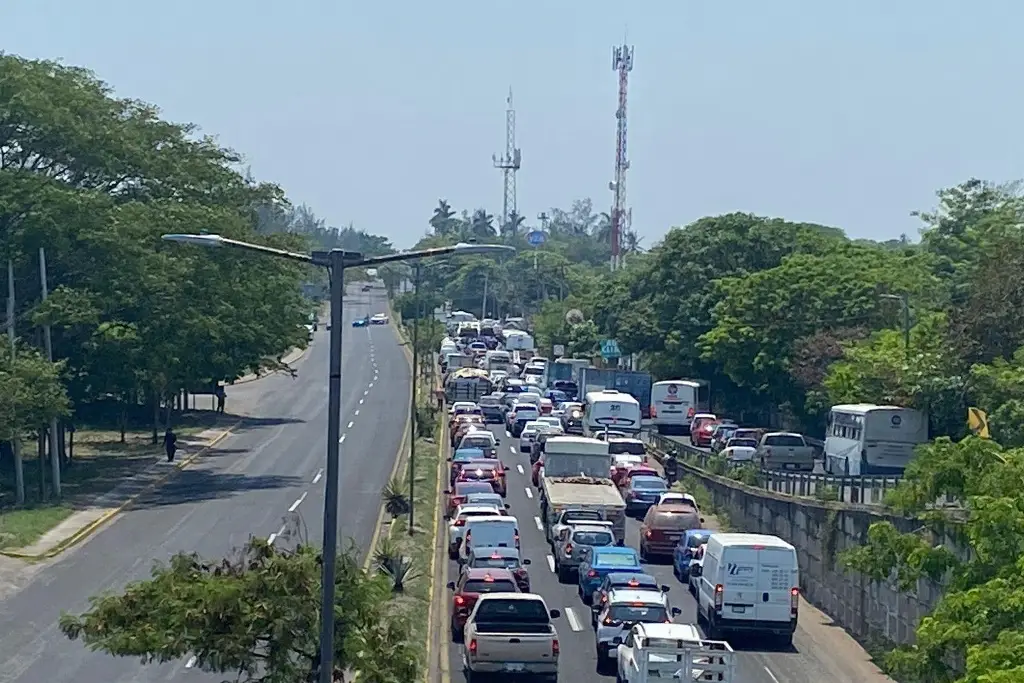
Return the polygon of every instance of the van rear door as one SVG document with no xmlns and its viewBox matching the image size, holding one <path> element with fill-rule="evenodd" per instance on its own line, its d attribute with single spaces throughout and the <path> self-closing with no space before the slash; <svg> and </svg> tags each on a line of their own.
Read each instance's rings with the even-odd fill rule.
<svg viewBox="0 0 1024 683">
<path fill-rule="evenodd" d="M 652 388 L 652 400 L 655 410 L 654 420 L 658 423 L 672 425 L 688 425 L 690 420 L 690 408 L 696 408 L 690 401 L 692 390 L 689 386 L 680 384 L 658 382 Z"/>
<path fill-rule="evenodd" d="M 719 567 L 723 592 L 722 616 L 726 619 L 741 620 L 753 620 L 757 618 L 757 605 L 762 596 L 758 589 L 758 552 L 756 548 L 748 546 L 726 546 L 723 551 Z"/>
<path fill-rule="evenodd" d="M 787 622 L 791 619 L 792 590 L 798 586 L 799 574 L 795 552 L 784 548 L 773 547 L 759 549 L 757 553 L 758 569 L 758 594 L 756 601 L 755 618 L 760 621 Z"/>
</svg>

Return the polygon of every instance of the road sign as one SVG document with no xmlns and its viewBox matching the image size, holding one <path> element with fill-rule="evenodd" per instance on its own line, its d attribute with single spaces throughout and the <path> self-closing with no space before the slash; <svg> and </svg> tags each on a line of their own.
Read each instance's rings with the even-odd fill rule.
<svg viewBox="0 0 1024 683">
<path fill-rule="evenodd" d="M 536 247 L 539 246 L 545 242 L 547 238 L 547 234 L 543 231 L 538 230 L 534 230 L 526 234 L 526 239 L 529 245 Z"/>
<path fill-rule="evenodd" d="M 553 355 L 556 357 L 561 357 L 565 355 L 565 349 L 564 345 L 560 344 L 554 344 L 553 347 Z"/>
<path fill-rule="evenodd" d="M 602 357 L 606 359 L 619 358 L 622 356 L 617 341 L 613 339 L 605 339 L 607 340 L 602 340 L 600 344 Z"/>
</svg>

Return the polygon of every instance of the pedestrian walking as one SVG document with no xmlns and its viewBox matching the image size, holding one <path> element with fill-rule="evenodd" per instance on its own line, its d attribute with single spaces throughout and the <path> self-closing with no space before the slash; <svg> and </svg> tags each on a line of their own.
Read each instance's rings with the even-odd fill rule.
<svg viewBox="0 0 1024 683">
<path fill-rule="evenodd" d="M 167 462 L 173 462 L 174 460 L 177 448 L 177 436 L 169 426 L 164 433 L 163 442 L 167 457 Z"/>
<path fill-rule="evenodd" d="M 224 413 L 225 411 L 226 393 L 223 385 L 218 384 L 215 393 L 217 401 L 217 413 Z"/>
</svg>

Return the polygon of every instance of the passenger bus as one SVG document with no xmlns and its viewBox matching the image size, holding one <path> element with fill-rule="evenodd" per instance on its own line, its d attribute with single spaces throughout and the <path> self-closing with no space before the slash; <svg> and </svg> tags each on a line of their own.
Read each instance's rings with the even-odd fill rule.
<svg viewBox="0 0 1024 683">
<path fill-rule="evenodd" d="M 900 475 L 913 456 L 915 447 L 928 441 L 928 421 L 925 413 L 909 408 L 868 404 L 834 405 L 829 412 L 824 451 L 824 468 L 829 474 L 846 475 Z"/>
<path fill-rule="evenodd" d="M 585 395 L 583 424 L 584 436 L 594 438 L 606 430 L 622 432 L 631 435 L 639 434 L 642 420 L 640 405 L 635 397 L 611 388 L 606 390 L 589 392 Z"/>
<path fill-rule="evenodd" d="M 702 388 L 708 383 L 685 379 L 677 380 L 660 381 L 653 384 L 651 390 L 651 413 L 652 423 L 659 434 L 670 434 L 689 435 L 689 429 L 693 416 L 703 407 L 700 398 Z"/>
</svg>

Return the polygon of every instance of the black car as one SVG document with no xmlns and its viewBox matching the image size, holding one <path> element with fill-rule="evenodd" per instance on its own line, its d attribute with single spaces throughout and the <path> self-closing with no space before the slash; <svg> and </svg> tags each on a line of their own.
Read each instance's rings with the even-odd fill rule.
<svg viewBox="0 0 1024 683">
<path fill-rule="evenodd" d="M 480 406 L 483 416 L 483 420 L 485 424 L 500 424 L 504 422 L 504 414 L 502 400 L 502 394 L 498 393 L 485 396 L 481 398 L 478 404 Z"/>
</svg>

